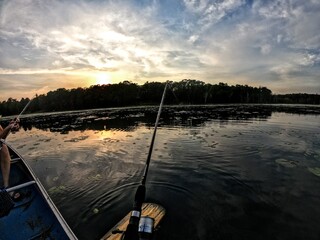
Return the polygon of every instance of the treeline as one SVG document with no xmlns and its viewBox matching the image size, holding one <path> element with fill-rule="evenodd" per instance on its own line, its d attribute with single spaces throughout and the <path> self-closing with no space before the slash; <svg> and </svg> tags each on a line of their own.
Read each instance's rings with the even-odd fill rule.
<svg viewBox="0 0 320 240">
<path fill-rule="evenodd" d="M 127 81 L 115 84 L 101 85 L 96 85 L 86 88 L 67 89 L 63 88 L 48 92 L 47 94 L 37 95 L 32 101 L 27 111 L 27 113 L 60 111 L 115 107 L 143 105 L 159 104 L 165 83 L 161 82 L 147 82 L 141 85 Z M 245 85 L 240 85 L 230 86 L 224 83 L 214 84 L 210 84 L 195 80 L 186 79 L 179 82 L 170 82 L 166 97 L 165 104 L 207 104 L 230 103 L 290 103 L 313 104 L 319 104 L 319 95 L 302 94 L 272 95 L 272 91 L 264 87 L 252 87 Z M 0 113 L 4 116 L 18 114 L 30 100 L 29 98 L 23 98 L 19 101 L 10 97 L 8 100 L 0 103 Z"/>
<path fill-rule="evenodd" d="M 297 104 L 320 104 L 320 95 L 318 94 L 310 94 L 302 93 L 304 94 L 299 93 L 301 94 L 293 94 L 275 95 L 273 97 L 273 102 L 278 103 Z"/>
</svg>

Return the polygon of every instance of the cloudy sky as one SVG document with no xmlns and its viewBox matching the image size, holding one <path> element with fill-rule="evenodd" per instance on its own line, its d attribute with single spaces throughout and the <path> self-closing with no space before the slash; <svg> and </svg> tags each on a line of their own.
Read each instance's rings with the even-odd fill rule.
<svg viewBox="0 0 320 240">
<path fill-rule="evenodd" d="M 168 80 L 179 81 L 186 78 L 200 80 L 210 83 L 247 84 L 251 86 L 266 86 L 275 93 L 290 93 L 297 92 L 320 93 L 320 0 L 180 0 L 56 0 L 0 0 L 0 101 L 12 97 L 18 100 L 22 97 L 32 97 L 35 93 L 40 94 L 59 88 L 89 87 L 94 84 L 115 83 L 126 80 L 142 84 L 147 81 L 164 81 Z"/>
</svg>

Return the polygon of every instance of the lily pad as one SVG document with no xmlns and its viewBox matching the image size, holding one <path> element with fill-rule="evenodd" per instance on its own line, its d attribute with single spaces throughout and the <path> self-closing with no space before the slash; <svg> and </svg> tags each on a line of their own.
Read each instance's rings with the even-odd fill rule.
<svg viewBox="0 0 320 240">
<path fill-rule="evenodd" d="M 96 174 L 98 175 L 88 177 L 89 180 L 94 181 L 98 181 L 102 180 L 102 176 L 100 174 Z"/>
<path fill-rule="evenodd" d="M 98 214 L 99 213 L 99 209 L 98 208 L 94 208 L 93 211 L 94 214 Z"/>
<path fill-rule="evenodd" d="M 309 171 L 315 175 L 319 177 L 320 177 L 320 168 L 318 167 L 314 167 L 316 168 L 308 168 Z"/>
<path fill-rule="evenodd" d="M 64 192 L 66 189 L 66 187 L 62 185 L 58 186 L 56 186 L 49 189 L 48 191 L 50 195 L 57 194 Z"/>
<path fill-rule="evenodd" d="M 289 168 L 293 168 L 297 166 L 298 164 L 298 163 L 294 161 L 281 158 L 277 159 L 276 158 L 275 162 L 284 167 Z"/>
</svg>

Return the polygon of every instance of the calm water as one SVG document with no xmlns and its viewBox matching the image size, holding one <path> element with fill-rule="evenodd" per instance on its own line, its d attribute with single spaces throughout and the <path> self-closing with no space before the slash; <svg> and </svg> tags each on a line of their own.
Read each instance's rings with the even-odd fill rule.
<svg viewBox="0 0 320 240">
<path fill-rule="evenodd" d="M 276 109 L 265 106 L 212 106 L 210 107 L 165 107 L 157 135 L 147 181 L 147 201 L 159 203 L 166 208 L 167 214 L 157 234 L 157 239 L 300 239 L 320 240 L 320 111 L 303 111 L 298 114 L 291 110 Z M 108 109 L 28 116 L 22 119 L 22 129 L 8 138 L 11 143 L 30 164 L 63 215 L 79 239 L 99 239 L 131 209 L 136 188 L 141 177 L 151 138 L 157 108 Z"/>
</svg>

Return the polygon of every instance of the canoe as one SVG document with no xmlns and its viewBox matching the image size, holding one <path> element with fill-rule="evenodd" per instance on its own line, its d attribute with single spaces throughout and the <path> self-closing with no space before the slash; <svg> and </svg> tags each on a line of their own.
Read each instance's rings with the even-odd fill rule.
<svg viewBox="0 0 320 240">
<path fill-rule="evenodd" d="M 17 191 L 21 194 L 21 198 L 17 201 L 15 201 L 13 206 L 8 215 L 0 218 L 0 240 L 35 239 L 57 239 L 61 240 L 68 239 L 72 240 L 77 238 L 68 225 L 42 185 L 28 164 L 14 148 L 8 144 L 7 144 L 11 157 L 10 186 L 7 190 L 8 192 Z M 0 181 L 2 181 L 2 175 L 0 170 Z"/>
<path fill-rule="evenodd" d="M 142 211 L 141 215 L 144 217 L 148 217 L 152 219 L 154 223 L 152 232 L 158 228 L 160 223 L 160 222 L 165 215 L 165 210 L 161 205 L 153 203 L 144 203 L 142 206 Z M 131 217 L 131 212 L 130 212 L 100 239 L 101 240 L 121 240 L 124 233 L 129 223 L 130 215 Z"/>
</svg>

